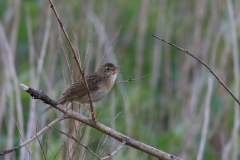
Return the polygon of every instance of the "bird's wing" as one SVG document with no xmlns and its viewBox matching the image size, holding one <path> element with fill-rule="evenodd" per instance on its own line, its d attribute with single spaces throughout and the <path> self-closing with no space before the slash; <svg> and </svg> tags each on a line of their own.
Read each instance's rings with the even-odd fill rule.
<svg viewBox="0 0 240 160">
<path fill-rule="evenodd" d="M 67 89 L 63 95 L 62 99 L 67 100 L 73 99 L 74 98 L 78 98 L 87 95 L 87 92 L 86 87 L 82 78 L 81 79 L 75 82 Z M 96 72 L 95 72 L 91 74 L 90 74 L 85 77 L 88 84 L 89 91 L 91 92 L 98 89 L 98 85 L 95 84 L 98 83 L 102 80 Z"/>
</svg>

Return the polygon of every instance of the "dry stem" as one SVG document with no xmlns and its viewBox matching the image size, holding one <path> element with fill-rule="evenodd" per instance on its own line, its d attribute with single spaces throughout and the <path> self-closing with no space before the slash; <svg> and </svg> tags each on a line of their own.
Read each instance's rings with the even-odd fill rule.
<svg viewBox="0 0 240 160">
<path fill-rule="evenodd" d="M 77 142 L 77 143 L 85 148 L 90 152 L 96 157 L 99 159 L 102 159 L 97 155 L 91 150 L 86 146 L 81 143 L 74 137 L 67 134 L 66 133 L 56 129 L 50 126 L 47 126 L 54 130 L 62 134 L 63 134 Z"/>
<path fill-rule="evenodd" d="M 52 9 L 55 15 L 62 30 L 65 36 L 66 37 L 71 49 L 74 56 L 74 58 L 78 66 L 80 72 L 82 76 L 84 83 L 86 87 L 87 92 L 89 99 L 91 111 L 92 119 L 95 123 L 96 121 L 96 119 L 94 114 L 94 112 L 95 114 L 94 109 L 91 96 L 88 86 L 87 82 L 85 78 L 84 73 L 81 66 L 81 63 L 77 57 L 77 55 L 74 48 L 68 35 L 66 32 L 65 28 L 63 26 L 62 22 L 61 22 L 56 10 L 55 9 L 55 8 L 51 0 L 49 0 L 50 6 Z"/>
<path fill-rule="evenodd" d="M 102 58 L 102 60 L 100 66 L 101 66 L 104 58 L 108 50 L 112 43 L 119 33 L 121 28 L 121 25 L 120 27 L 114 38 L 112 40 L 108 46 Z"/>
</svg>

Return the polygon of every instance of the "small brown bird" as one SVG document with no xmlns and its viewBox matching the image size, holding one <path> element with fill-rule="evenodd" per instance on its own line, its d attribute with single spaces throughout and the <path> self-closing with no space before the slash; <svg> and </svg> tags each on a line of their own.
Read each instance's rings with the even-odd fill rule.
<svg viewBox="0 0 240 160">
<path fill-rule="evenodd" d="M 115 84 L 115 80 L 119 71 L 115 70 L 121 66 L 115 66 L 115 65 L 111 63 L 107 63 L 102 66 L 100 66 L 96 72 L 90 74 L 85 77 L 91 94 L 92 100 L 93 102 L 97 102 L 101 100 L 107 95 L 114 85 Z M 89 104 L 89 100 L 87 92 L 86 87 L 82 78 L 72 84 L 63 94 L 63 97 L 57 100 L 58 103 L 63 104 L 67 103 L 68 102 L 76 102 L 80 104 L 84 104 L 91 113 L 91 109 L 86 105 L 85 104 Z M 50 106 L 44 110 L 40 115 L 42 115 L 51 109 L 52 109 L 52 106 Z"/>
</svg>

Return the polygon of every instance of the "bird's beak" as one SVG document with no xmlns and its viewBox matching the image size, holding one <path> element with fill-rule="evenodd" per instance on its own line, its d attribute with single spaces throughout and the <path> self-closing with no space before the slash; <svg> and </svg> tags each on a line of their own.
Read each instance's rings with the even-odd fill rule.
<svg viewBox="0 0 240 160">
<path fill-rule="evenodd" d="M 118 68 L 122 66 L 116 66 L 113 70 L 114 73 L 118 73 L 122 71 L 117 71 L 117 67 Z"/>
</svg>

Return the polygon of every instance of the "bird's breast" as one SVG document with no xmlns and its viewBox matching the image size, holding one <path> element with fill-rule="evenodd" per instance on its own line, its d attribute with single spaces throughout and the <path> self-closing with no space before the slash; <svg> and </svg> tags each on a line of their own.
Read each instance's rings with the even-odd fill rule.
<svg viewBox="0 0 240 160">
<path fill-rule="evenodd" d="M 113 74 L 115 75 L 111 75 L 108 79 L 106 85 L 106 87 L 110 90 L 111 90 L 115 83 L 116 78 L 117 74 Z"/>
<path fill-rule="evenodd" d="M 101 87 L 103 88 L 99 89 L 92 93 L 91 94 L 93 102 L 97 102 L 104 98 L 109 92 L 110 90 L 108 88 L 104 87 Z"/>
</svg>

